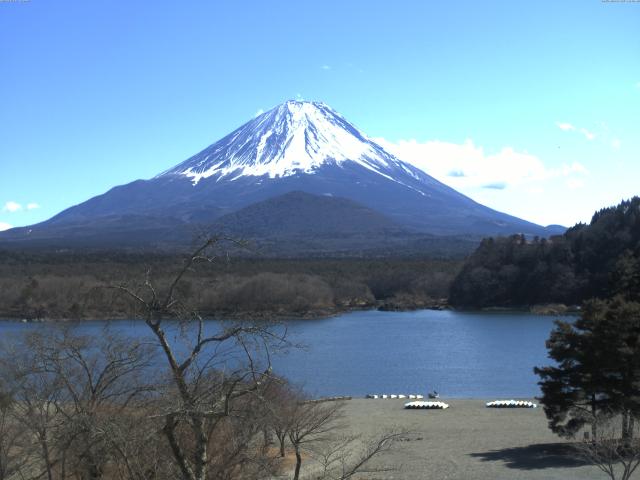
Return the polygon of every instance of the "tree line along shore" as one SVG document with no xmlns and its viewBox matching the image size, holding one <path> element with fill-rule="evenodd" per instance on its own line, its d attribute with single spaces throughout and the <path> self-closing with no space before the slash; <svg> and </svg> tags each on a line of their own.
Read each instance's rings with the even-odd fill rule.
<svg viewBox="0 0 640 480">
<path fill-rule="evenodd" d="M 205 317 L 267 319 L 288 317 L 309 318 L 326 316 L 357 309 L 403 310 L 425 308 L 445 308 L 449 288 L 462 264 L 462 260 L 417 258 L 354 259 L 274 259 L 229 257 L 223 255 L 210 263 L 198 265 L 180 285 L 181 295 Z M 0 252 L 0 318 L 69 320 L 130 318 L 131 305 L 129 300 L 109 289 L 110 285 L 129 283 L 148 277 L 159 285 L 167 285 L 182 263 L 183 257 L 176 254 L 125 254 L 114 252 L 81 253 L 77 252 Z"/>
<path fill-rule="evenodd" d="M 246 318 L 321 317 L 356 309 L 403 310 L 425 308 L 492 309 L 521 309 L 552 315 L 575 312 L 582 302 L 591 298 L 606 298 L 623 292 L 631 299 L 640 299 L 640 198 L 636 197 L 595 213 L 590 224 L 577 224 L 562 235 L 549 238 L 529 238 L 522 235 L 484 239 L 468 258 L 430 258 L 426 255 L 374 257 L 310 258 L 251 258 L 220 249 L 213 262 L 197 266 L 181 284 L 182 293 L 205 317 Z M 146 277 L 161 285 L 170 279 L 183 260 L 183 255 L 165 253 L 102 251 L 0 251 L 0 317 L 26 319 L 101 319 L 126 317 L 130 308 L 127 301 L 105 287 Z"/>
</svg>

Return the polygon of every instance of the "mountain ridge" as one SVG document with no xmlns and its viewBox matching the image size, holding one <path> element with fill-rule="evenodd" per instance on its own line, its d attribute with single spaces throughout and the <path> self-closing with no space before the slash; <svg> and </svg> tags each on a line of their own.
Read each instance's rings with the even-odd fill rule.
<svg viewBox="0 0 640 480">
<path fill-rule="evenodd" d="M 138 180 L 119 186 L 63 211 L 45 222 L 0 234 L 0 241 L 27 242 L 34 238 L 46 243 L 47 238 L 63 238 L 65 231 L 70 235 L 80 234 L 90 237 L 83 229 L 96 229 L 102 219 L 113 227 L 108 235 L 117 246 L 119 228 L 124 243 L 127 235 L 138 237 L 143 244 L 144 231 L 135 232 L 135 222 L 125 221 L 131 230 L 117 227 L 117 218 L 138 217 L 147 231 L 154 231 L 147 243 L 154 246 L 160 238 L 167 238 L 170 243 L 180 236 L 170 230 L 215 224 L 217 219 L 253 204 L 295 191 L 321 196 L 330 195 L 355 202 L 389 219 L 406 230 L 431 235 L 506 235 L 514 233 L 544 236 L 561 232 L 556 227 L 546 228 L 489 208 L 480 204 L 438 181 L 421 170 L 387 152 L 337 112 L 321 102 L 288 101 L 254 118 L 193 156 L 148 180 Z"/>
</svg>

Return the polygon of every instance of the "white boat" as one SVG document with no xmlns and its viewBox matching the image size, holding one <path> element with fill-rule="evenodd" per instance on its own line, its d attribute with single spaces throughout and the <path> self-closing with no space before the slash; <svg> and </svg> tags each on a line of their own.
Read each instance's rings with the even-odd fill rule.
<svg viewBox="0 0 640 480">
<path fill-rule="evenodd" d="M 497 400 L 486 403 L 486 407 L 491 408 L 537 408 L 537 405 L 534 403 L 529 401 L 519 400 L 517 401 L 512 399 L 510 400 Z"/>
<path fill-rule="evenodd" d="M 409 402 L 404 405 L 405 409 L 445 409 L 449 408 L 449 405 L 443 402 L 437 401 L 436 402 L 430 401 L 412 401 L 414 402 Z"/>
<path fill-rule="evenodd" d="M 364 398 L 371 399 L 403 399 L 407 398 L 412 399 L 417 399 L 419 400 L 424 398 L 424 395 L 414 394 L 366 394 Z"/>
</svg>

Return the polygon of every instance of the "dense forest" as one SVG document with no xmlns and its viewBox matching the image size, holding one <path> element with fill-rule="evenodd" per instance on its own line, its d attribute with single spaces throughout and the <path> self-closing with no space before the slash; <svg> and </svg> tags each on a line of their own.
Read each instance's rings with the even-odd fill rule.
<svg viewBox="0 0 640 480">
<path fill-rule="evenodd" d="M 424 258 L 347 258 L 287 259 L 228 257 L 222 250 L 215 261 L 201 263 L 186 276 L 180 287 L 189 305 L 206 316 L 221 317 L 267 318 L 293 316 L 323 316 L 348 310 L 366 308 L 395 309 L 441 307 L 448 294 L 449 288 L 461 265 L 462 260 L 440 260 Z M 175 254 L 155 254 L 111 252 L 0 252 L 0 318 L 53 319 L 91 319 L 128 317 L 132 308 L 125 298 L 108 286 L 127 285 L 149 279 L 160 285 L 167 284 L 184 262 L 183 256 Z"/>
<path fill-rule="evenodd" d="M 614 207 L 603 209 L 595 213 L 590 224 L 577 224 L 561 236 L 528 239 L 521 235 L 485 239 L 478 248 L 467 260 L 451 287 L 449 301 L 453 306 L 469 308 L 494 307 L 519 307 L 553 303 L 577 305 L 590 298 L 602 298 L 622 293 L 629 300 L 640 300 L 640 197 L 635 197 Z"/>
<path fill-rule="evenodd" d="M 460 308 L 479 308 L 494 307 L 517 308 L 548 304 L 578 305 L 588 298 L 603 298 L 623 293 L 628 300 L 640 301 L 640 197 L 635 197 L 618 205 L 595 212 L 590 224 L 577 224 L 562 235 L 549 238 L 527 238 L 521 235 L 484 239 L 475 252 L 465 260 L 411 256 L 344 258 L 282 258 L 230 256 L 223 250 L 215 262 L 200 265 L 190 273 L 180 287 L 191 306 L 207 316 L 263 318 L 294 316 L 322 316 L 358 308 L 400 309 L 441 307 L 447 304 Z M 131 308 L 125 299 L 108 286 L 127 284 L 148 278 L 162 285 L 182 266 L 183 256 L 169 253 L 52 251 L 0 251 L 0 317 L 36 319 L 89 319 L 126 317 Z"/>
</svg>

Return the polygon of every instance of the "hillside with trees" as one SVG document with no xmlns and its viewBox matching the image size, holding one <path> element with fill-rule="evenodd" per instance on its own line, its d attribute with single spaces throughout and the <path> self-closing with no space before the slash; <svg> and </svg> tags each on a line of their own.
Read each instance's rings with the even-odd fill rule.
<svg viewBox="0 0 640 480">
<path fill-rule="evenodd" d="M 227 318 L 319 317 L 356 309 L 380 308 L 385 310 L 420 308 L 442 305 L 462 262 L 456 259 L 404 258 L 323 258 L 287 259 L 228 257 L 226 247 L 218 251 L 219 261 L 200 265 L 179 285 L 188 301 L 205 316 Z M 130 306 L 125 298 L 115 296 L 104 286 L 145 277 L 163 285 L 168 283 L 183 260 L 178 254 L 155 254 L 112 252 L 0 252 L 0 318 L 39 319 L 71 319 L 130 318 Z"/>
<path fill-rule="evenodd" d="M 551 303 L 577 305 L 590 298 L 601 298 L 622 294 L 630 300 L 638 300 L 640 296 L 640 197 L 635 197 L 616 206 L 603 209 L 595 213 L 590 224 L 577 224 L 561 236 L 528 239 L 521 235 L 499 238 L 487 238 L 467 260 L 451 287 L 449 301 L 454 306 L 465 308 L 504 307 L 520 307 Z"/>
</svg>

